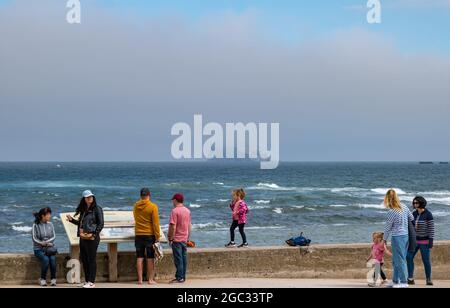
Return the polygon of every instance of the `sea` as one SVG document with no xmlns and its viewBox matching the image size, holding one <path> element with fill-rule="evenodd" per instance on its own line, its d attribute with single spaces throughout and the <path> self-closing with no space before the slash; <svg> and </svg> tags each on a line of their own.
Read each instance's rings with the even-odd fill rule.
<svg viewBox="0 0 450 308">
<path fill-rule="evenodd" d="M 417 195 L 425 196 L 436 221 L 436 240 L 450 240 L 450 164 L 420 164 L 416 162 L 314 162 L 304 163 L 284 162 L 276 170 L 261 170 L 258 163 L 245 161 L 231 162 L 213 161 L 208 162 L 171 162 L 145 163 L 117 162 L 113 163 L 49 162 L 44 163 L 6 162 L 0 163 L 0 253 L 32 252 L 31 228 L 33 223 L 32 213 L 43 207 L 51 207 L 57 235 L 56 243 L 60 252 L 69 251 L 68 240 L 58 214 L 74 211 L 81 198 L 82 191 L 89 189 L 95 193 L 99 204 L 106 211 L 131 211 L 134 203 L 139 199 L 139 190 L 143 187 L 151 188 L 153 201 L 158 204 L 162 228 L 167 231 L 169 215 L 172 205 L 170 199 L 175 192 L 182 192 L 192 213 L 193 227 L 192 239 L 200 247 L 223 247 L 229 240 L 229 227 L 231 223 L 230 198 L 232 189 L 243 187 L 247 194 L 246 199 L 250 209 L 246 231 L 250 246 L 281 246 L 288 239 L 302 233 L 315 244 L 338 243 L 370 243 L 372 232 L 383 230 L 386 211 L 382 204 L 384 195 L 389 188 L 395 188 L 402 201 L 410 208 L 412 199 Z M 132 242 L 119 245 L 119 250 L 133 250 Z M 237 243 L 241 236 L 236 232 Z"/>
</svg>

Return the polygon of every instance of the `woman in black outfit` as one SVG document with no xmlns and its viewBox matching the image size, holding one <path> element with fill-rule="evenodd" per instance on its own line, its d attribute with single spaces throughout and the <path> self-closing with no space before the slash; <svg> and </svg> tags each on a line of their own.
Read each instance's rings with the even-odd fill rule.
<svg viewBox="0 0 450 308">
<path fill-rule="evenodd" d="M 76 219 L 69 215 L 67 217 L 68 221 L 78 226 L 77 232 L 77 236 L 80 237 L 80 256 L 84 271 L 85 277 L 85 283 L 80 286 L 84 288 L 94 288 L 95 284 L 97 264 L 96 263 L 97 250 L 100 242 L 100 233 L 104 226 L 104 218 L 102 208 L 98 206 L 94 194 L 88 190 L 83 192 L 81 200 L 75 214 L 80 219 Z"/>
</svg>

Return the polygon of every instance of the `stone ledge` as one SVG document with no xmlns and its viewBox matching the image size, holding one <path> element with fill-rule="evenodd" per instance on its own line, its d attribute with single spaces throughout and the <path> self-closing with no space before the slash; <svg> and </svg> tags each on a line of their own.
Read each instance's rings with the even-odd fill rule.
<svg viewBox="0 0 450 308">
<path fill-rule="evenodd" d="M 255 247 L 238 249 L 216 248 L 198 248 L 189 250 L 189 262 L 188 277 L 193 278 L 285 278 L 308 279 L 314 278 L 329 279 L 365 279 L 367 271 L 365 261 L 370 252 L 370 244 L 349 244 L 333 245 L 313 245 L 305 248 L 287 247 Z M 26 284 L 35 283 L 39 275 L 39 263 L 32 254 L 0 254 L 0 284 Z M 436 242 L 432 252 L 433 274 L 435 280 L 450 280 L 450 241 Z M 135 281 L 135 252 L 119 252 L 118 261 L 118 267 L 119 282 Z M 170 250 L 165 250 L 165 257 L 157 267 L 158 279 L 169 279 L 175 274 Z M 98 253 L 98 282 L 108 281 L 108 257 L 106 253 Z M 58 272 L 58 279 L 64 281 L 68 270 L 65 267 L 68 258 L 68 254 L 61 254 L 57 256 Z M 423 269 L 419 254 L 416 261 L 417 269 L 417 278 L 423 278 Z M 390 260 L 389 257 L 386 261 L 386 272 L 390 275 Z"/>
</svg>

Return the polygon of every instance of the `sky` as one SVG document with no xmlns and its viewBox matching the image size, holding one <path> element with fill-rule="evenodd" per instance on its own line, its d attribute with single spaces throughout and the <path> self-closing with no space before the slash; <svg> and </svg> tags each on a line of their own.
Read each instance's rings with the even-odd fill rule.
<svg viewBox="0 0 450 308">
<path fill-rule="evenodd" d="M 82 1 L 81 24 L 73 25 L 66 23 L 66 0 L 0 0 L 0 161 L 158 161 L 171 159 L 171 127 L 178 122 L 192 123 L 194 114 L 202 114 L 205 122 L 280 122 L 280 154 L 283 161 L 385 161 L 450 160 L 450 0 L 382 0 L 382 24 L 368 24 L 366 20 L 366 1 L 356 0 L 327 1 L 273 0 L 168 0 L 137 1 L 99 0 Z"/>
</svg>

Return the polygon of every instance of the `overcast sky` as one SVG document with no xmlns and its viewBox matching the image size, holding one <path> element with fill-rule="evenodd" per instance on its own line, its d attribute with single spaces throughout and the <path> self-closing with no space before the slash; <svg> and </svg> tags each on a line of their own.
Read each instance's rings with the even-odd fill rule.
<svg viewBox="0 0 450 308">
<path fill-rule="evenodd" d="M 365 1 L 277 1 L 172 0 L 156 1 L 83 1 L 81 25 L 68 25 L 65 20 L 66 9 L 64 0 L 0 0 L 0 161 L 151 161 L 171 159 L 170 147 L 174 137 L 170 135 L 172 124 L 182 121 L 192 123 L 194 114 L 203 114 L 205 121 L 224 122 L 280 122 L 282 160 L 308 161 L 312 160 L 359 161 L 450 160 L 450 27 L 450 0 L 387 1 L 381 25 L 367 25 Z"/>
</svg>

